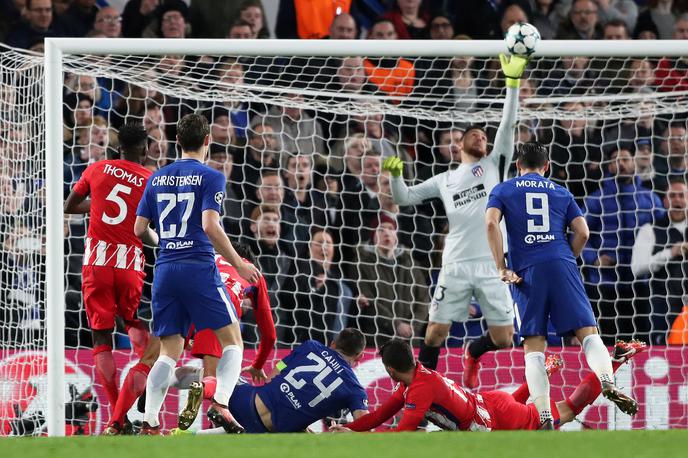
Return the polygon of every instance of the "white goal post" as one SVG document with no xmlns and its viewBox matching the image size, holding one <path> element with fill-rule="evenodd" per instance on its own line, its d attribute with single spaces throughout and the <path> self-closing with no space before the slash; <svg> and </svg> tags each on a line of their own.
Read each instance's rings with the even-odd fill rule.
<svg viewBox="0 0 688 458">
<path fill-rule="evenodd" d="M 356 56 L 360 55 L 386 57 L 425 56 L 441 57 L 464 56 L 495 56 L 504 51 L 503 41 L 389 41 L 269 40 L 141 39 L 93 39 L 47 38 L 45 42 L 45 144 L 46 210 L 46 277 L 48 380 L 47 428 L 49 436 L 65 436 L 65 343 L 64 339 L 65 319 L 64 301 L 65 293 L 64 281 L 63 210 L 63 57 L 74 54 L 102 56 L 110 54 L 129 55 L 163 55 L 170 54 L 193 55 L 300 56 Z M 569 56 L 662 57 L 687 55 L 688 47 L 685 41 L 666 40 L 662 41 L 540 41 L 536 56 L 558 57 Z"/>
</svg>

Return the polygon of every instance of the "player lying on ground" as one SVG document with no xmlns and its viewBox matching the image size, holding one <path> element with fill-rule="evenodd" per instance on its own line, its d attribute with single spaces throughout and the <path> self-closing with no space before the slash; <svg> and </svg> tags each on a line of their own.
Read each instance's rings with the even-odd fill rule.
<svg viewBox="0 0 688 458">
<path fill-rule="evenodd" d="M 285 432 L 303 432 L 309 425 L 326 417 L 337 416 L 341 410 L 348 409 L 356 420 L 368 413 L 367 394 L 351 368 L 362 358 L 366 339 L 358 329 L 346 328 L 339 333 L 329 347 L 313 340 L 305 341 L 277 364 L 269 382 L 262 386 L 239 384 L 235 389 L 229 404 L 231 412 L 248 433 Z M 196 432 L 196 434 L 220 434 L 225 432 L 223 427 Z M 181 433 L 175 429 L 174 434 Z"/>
<path fill-rule="evenodd" d="M 380 352 L 386 371 L 397 384 L 392 396 L 377 409 L 345 426 L 332 426 L 331 431 L 368 431 L 381 425 L 403 408 L 402 416 L 398 424 L 392 431 L 415 431 L 425 418 L 444 430 L 482 431 L 489 430 L 535 430 L 540 428 L 540 415 L 533 404 L 525 404 L 529 397 L 528 384 L 523 384 L 512 394 L 499 390 L 475 393 L 464 389 L 453 381 L 432 370 L 426 368 L 415 360 L 410 345 L 402 340 L 394 339 L 381 347 Z M 589 373 L 566 400 L 552 403 L 551 407 L 557 427 L 571 421 L 588 405 L 592 404 L 602 391 L 595 373 Z M 645 344 L 637 341 L 627 343 L 620 341 L 614 347 L 614 370 L 645 348 Z M 561 367 L 561 358 L 550 360 L 550 372 L 554 372 Z"/>
<path fill-rule="evenodd" d="M 599 378 L 604 396 L 613 402 L 625 413 L 632 414 L 637 410 L 636 402 L 619 392 L 613 381 L 612 361 L 598 333 L 592 307 L 588 299 L 576 261 L 589 237 L 589 230 L 583 214 L 569 191 L 543 177 L 549 167 L 548 152 L 544 145 L 537 143 L 527 143 L 520 146 L 516 163 L 520 176 L 495 186 L 490 196 L 485 217 L 489 242 L 497 268 L 503 281 L 513 285 L 512 293 L 520 315 L 519 333 L 524 339 L 525 361 L 525 376 L 536 407 L 540 413 L 543 427 L 552 428 L 552 415 L 550 411 L 549 381 L 545 371 L 545 350 L 549 319 L 560 337 L 575 334 L 581 344 L 589 367 Z M 500 224 L 503 215 L 505 221 L 509 245 L 509 270 L 506 266 L 502 232 Z M 570 243 L 567 237 L 567 228 L 573 233 Z"/>
<path fill-rule="evenodd" d="M 231 264 L 219 255 L 215 255 L 215 261 L 221 277 L 226 286 L 231 303 L 239 319 L 242 315 L 242 304 L 252 308 L 260 336 L 260 344 L 254 360 L 249 366 L 242 368 L 242 372 L 248 372 L 255 382 L 267 380 L 263 367 L 276 340 L 276 335 L 266 284 L 262 276 L 256 284 L 249 284 L 241 278 Z M 218 362 L 222 355 L 222 349 L 214 333 L 209 329 L 194 334 L 191 350 L 192 355 L 203 360 L 203 367 L 182 366 L 175 368 L 169 387 L 180 389 L 191 389 L 187 401 L 187 407 L 182 411 L 179 422 L 180 428 L 186 429 L 193 421 L 187 423 L 184 419 L 190 405 L 200 404 L 203 399 L 211 400 L 216 387 L 216 370 Z M 111 421 L 103 435 L 117 435 L 128 431 L 126 414 L 138 397 L 138 409 L 142 414 L 145 410 L 145 388 L 148 371 L 158 356 L 157 352 L 140 360 L 138 364 L 131 369 L 122 385 L 122 392 L 132 393 L 118 399 Z M 238 243 L 236 250 L 243 260 L 254 263 L 253 255 L 248 247 Z M 195 406 L 196 413 L 200 406 Z"/>
<path fill-rule="evenodd" d="M 82 274 L 82 288 L 83 300 L 93 337 L 94 363 L 98 382 L 103 386 L 112 409 L 121 398 L 129 395 L 125 392 L 118 392 L 117 379 L 117 370 L 112 353 L 112 338 L 116 315 L 123 319 L 126 331 L 139 358 L 150 359 L 151 355 L 157 355 L 159 342 L 155 339 L 150 339 L 150 334 L 145 324 L 138 319 L 137 314 L 145 276 L 143 269 L 145 264 L 141 240 L 133 234 L 136 210 L 151 172 L 141 165 L 147 154 L 147 135 L 142 125 L 137 123 L 129 123 L 121 127 L 118 134 L 120 159 L 99 161 L 87 167 L 66 200 L 64 210 L 68 214 L 89 214 L 88 234 L 85 243 Z M 148 244 L 157 245 L 159 237 L 150 229 L 143 234 Z"/>
<path fill-rule="evenodd" d="M 488 195 L 503 178 L 499 163 L 503 158 L 505 170 L 511 165 L 514 148 L 514 130 L 517 120 L 517 115 L 520 78 L 528 61 L 520 56 L 511 56 L 509 61 L 503 54 L 500 58 L 507 89 L 502 118 L 495 138 L 492 153 L 488 152 L 486 133 L 482 127 L 472 126 L 465 131 L 462 141 L 460 163 L 452 165 L 451 169 L 415 186 L 407 187 L 403 178 L 403 163 L 399 158 L 391 157 L 384 160 L 383 169 L 390 171 L 392 196 L 396 204 L 404 206 L 421 204 L 432 199 L 442 200 L 449 225 L 449 231 L 442 256 L 442 268 L 430 307 L 429 323 L 420 349 L 419 360 L 427 367 L 436 369 L 441 346 L 448 334 L 453 321 L 466 321 L 469 317 L 469 305 L 473 296 L 477 299 L 488 326 L 488 333 L 469 344 L 464 355 L 463 384 L 472 389 L 478 385 L 479 358 L 486 352 L 512 346 L 514 327 L 513 303 L 507 286 L 502 283 L 491 259 L 489 247 L 482 222 Z"/>
<path fill-rule="evenodd" d="M 238 320 L 216 266 L 214 257 L 216 252 L 229 261 L 241 276 L 251 282 L 257 282 L 260 276 L 255 266 L 242 260 L 236 252 L 220 224 L 220 217 L 226 182 L 224 175 L 204 165 L 208 148 L 210 129 L 206 118 L 196 113 L 184 116 L 177 125 L 177 140 L 182 150 L 182 158 L 156 171 L 149 180 L 138 208 L 134 231 L 138 237 L 150 231 L 149 224 L 153 221 L 160 239 L 160 249 L 156 262 L 152 293 L 153 333 L 161 339 L 160 355 L 149 372 L 146 387 L 146 405 L 141 434 L 160 434 L 159 415 L 175 367 L 184 347 L 184 337 L 192 323 L 197 330 L 210 329 L 214 331 L 222 347 L 222 356 L 217 366 L 217 385 L 208 415 L 215 423 L 238 432 L 242 429 L 233 419 L 227 407 L 241 370 L 243 344 Z"/>
</svg>

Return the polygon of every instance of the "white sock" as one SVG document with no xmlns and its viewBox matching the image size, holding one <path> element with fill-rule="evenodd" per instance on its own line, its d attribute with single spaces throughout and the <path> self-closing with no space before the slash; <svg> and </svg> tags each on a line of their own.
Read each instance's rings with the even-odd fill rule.
<svg viewBox="0 0 688 458">
<path fill-rule="evenodd" d="M 181 366 L 175 369 L 171 379 L 169 386 L 179 389 L 188 389 L 191 383 L 197 381 L 202 381 L 203 369 L 202 367 Z"/>
<path fill-rule="evenodd" d="M 601 338 L 598 334 L 592 334 L 587 336 L 583 340 L 582 345 L 588 366 L 597 376 L 601 382 L 613 383 L 613 373 L 611 357 Z"/>
<path fill-rule="evenodd" d="M 545 355 L 541 352 L 530 352 L 525 355 L 525 370 L 526 380 L 530 394 L 534 404 L 540 415 L 541 422 L 552 418 L 550 407 L 550 386 L 545 367 Z"/>
<path fill-rule="evenodd" d="M 229 345 L 223 348 L 222 356 L 218 363 L 216 371 L 217 384 L 214 396 L 215 401 L 223 405 L 227 406 L 232 393 L 237 382 L 240 374 L 243 355 L 241 346 L 235 345 Z"/>
<path fill-rule="evenodd" d="M 159 413 L 163 403 L 169 387 L 170 378 L 176 365 L 176 361 L 166 355 L 161 355 L 153 365 L 148 376 L 146 386 L 146 397 L 144 419 L 150 426 L 154 427 L 159 425 Z"/>
</svg>

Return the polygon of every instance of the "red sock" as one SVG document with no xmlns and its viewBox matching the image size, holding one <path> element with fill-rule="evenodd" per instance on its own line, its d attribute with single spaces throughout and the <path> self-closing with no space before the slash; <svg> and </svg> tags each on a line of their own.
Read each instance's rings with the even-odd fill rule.
<svg viewBox="0 0 688 458">
<path fill-rule="evenodd" d="M 204 390 L 204 399 L 212 400 L 215 393 L 217 381 L 214 376 L 210 376 L 203 378 Z"/>
<path fill-rule="evenodd" d="M 111 408 L 113 408 L 116 404 L 118 396 L 117 379 L 117 371 L 112 352 L 112 347 L 109 345 L 100 345 L 93 349 L 94 360 L 98 381 L 102 384 L 107 396 Z"/>
<path fill-rule="evenodd" d="M 121 427 L 124 423 L 124 420 L 127 413 L 138 397 L 142 395 L 146 388 L 146 383 L 148 374 L 151 368 L 148 366 L 139 362 L 133 367 L 129 371 L 123 383 L 120 394 L 118 399 L 110 422 L 117 422 Z"/>
<path fill-rule="evenodd" d="M 142 323 L 137 323 L 132 325 L 128 325 L 126 330 L 131 342 L 133 348 L 138 357 L 142 358 L 145 351 L 147 347 L 150 337 L 150 333 L 145 328 Z"/>
<path fill-rule="evenodd" d="M 565 401 L 574 413 L 574 415 L 578 415 L 586 406 L 593 403 L 601 393 L 601 385 L 599 380 L 595 373 L 590 372 L 580 383 L 569 397 Z M 621 365 L 620 363 L 611 361 L 614 374 Z"/>
<path fill-rule="evenodd" d="M 512 393 L 512 397 L 518 402 L 525 405 L 530 395 L 527 383 L 523 383 Z"/>
</svg>

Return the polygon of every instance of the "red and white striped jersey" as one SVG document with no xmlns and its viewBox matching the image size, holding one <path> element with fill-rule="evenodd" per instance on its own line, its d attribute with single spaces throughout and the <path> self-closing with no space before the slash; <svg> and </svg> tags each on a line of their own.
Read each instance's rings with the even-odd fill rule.
<svg viewBox="0 0 688 458">
<path fill-rule="evenodd" d="M 90 217 L 83 261 L 83 265 L 104 266 L 141 271 L 144 266 L 144 258 L 141 241 L 134 233 L 134 224 L 136 217 L 136 210 L 151 172 L 140 164 L 125 160 L 104 160 L 92 164 L 86 169 L 73 189 L 78 194 L 91 197 Z"/>
</svg>

